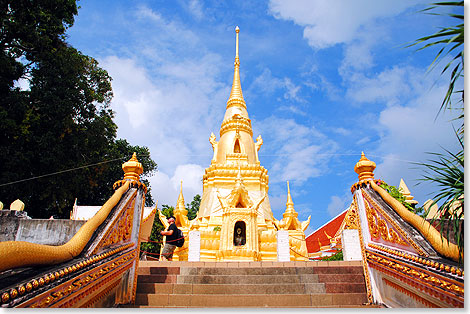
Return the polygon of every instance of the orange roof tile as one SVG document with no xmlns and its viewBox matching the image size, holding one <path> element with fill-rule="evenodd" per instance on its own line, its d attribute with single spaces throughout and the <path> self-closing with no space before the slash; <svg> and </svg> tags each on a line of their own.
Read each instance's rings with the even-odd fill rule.
<svg viewBox="0 0 470 314">
<path fill-rule="evenodd" d="M 349 208 L 340 214 L 324 225 L 315 231 L 306 238 L 306 242 L 308 253 L 312 253 L 320 251 L 320 246 L 330 245 L 330 239 L 326 236 L 334 237 L 340 228 Z"/>
</svg>

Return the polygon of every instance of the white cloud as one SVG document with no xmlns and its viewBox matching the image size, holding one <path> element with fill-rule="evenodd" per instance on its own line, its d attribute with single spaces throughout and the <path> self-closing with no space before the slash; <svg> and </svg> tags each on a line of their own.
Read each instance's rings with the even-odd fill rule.
<svg viewBox="0 0 470 314">
<path fill-rule="evenodd" d="M 304 101 L 298 96 L 298 92 L 299 92 L 301 87 L 296 85 L 288 78 L 284 78 L 284 85 L 286 89 L 286 91 L 284 95 L 284 99 L 291 99 L 295 100 L 299 102 Z"/>
<path fill-rule="evenodd" d="M 204 16 L 203 11 L 203 7 L 200 1 L 196 0 L 190 0 L 188 4 L 188 7 L 191 14 L 199 20 L 201 20 Z"/>
<path fill-rule="evenodd" d="M 175 206 L 176 204 L 180 189 L 180 182 L 183 181 L 183 195 L 185 203 L 190 203 L 195 195 L 198 194 L 202 195 L 202 177 L 204 170 L 201 166 L 193 164 L 184 164 L 177 166 L 172 176 L 171 177 L 166 173 L 159 171 L 153 176 L 149 178 L 152 190 L 152 195 L 154 200 L 158 200 L 158 206 L 159 208 L 164 204 Z"/>
<path fill-rule="evenodd" d="M 297 107 L 293 105 L 282 105 L 278 107 L 278 110 L 283 111 L 288 111 L 302 116 L 306 116 L 307 114 L 306 112 Z"/>
<path fill-rule="evenodd" d="M 409 66 L 404 67 L 394 66 L 392 68 L 386 69 L 375 76 L 369 77 L 361 73 L 356 73 L 350 76 L 346 79 L 348 83 L 348 88 L 346 94 L 346 99 L 351 99 L 358 103 L 374 103 L 379 102 L 389 106 L 401 104 L 412 96 L 426 88 L 425 86 L 432 86 L 430 80 L 425 80 L 426 74 L 424 70 Z"/>
<path fill-rule="evenodd" d="M 349 192 L 349 194 L 341 196 L 341 197 L 336 195 L 332 196 L 330 200 L 330 202 L 327 207 L 327 211 L 331 218 L 336 216 L 347 208 L 350 204 L 352 200 L 351 194 Z"/>
<path fill-rule="evenodd" d="M 311 178 L 317 177 L 328 171 L 328 164 L 329 158 L 327 154 L 334 153 L 337 149 L 338 145 L 316 129 L 314 126 L 306 126 L 298 123 L 292 119 L 286 119 L 272 116 L 262 121 L 254 122 L 255 130 L 255 134 L 261 133 L 264 138 L 265 145 L 260 152 L 260 159 L 262 159 L 264 154 L 273 157 L 270 168 L 270 182 L 279 182 L 289 180 L 294 180 L 298 183 L 302 183 Z"/>
<path fill-rule="evenodd" d="M 356 142 L 356 145 L 362 145 L 367 143 L 370 142 L 370 137 L 366 136 L 364 137 L 363 137 Z"/>
<path fill-rule="evenodd" d="M 376 151 L 377 155 L 385 157 L 377 163 L 376 176 L 393 185 L 398 185 L 400 178 L 404 178 L 413 195 L 422 203 L 427 198 L 428 193 L 433 189 L 423 183 L 415 188 L 416 179 L 421 178 L 423 169 L 410 162 L 425 162 L 433 157 L 428 152 L 442 152 L 442 147 L 454 151 L 457 147 L 457 141 L 452 128 L 452 124 L 448 122 L 454 118 L 447 111 L 436 119 L 437 110 L 446 89 L 445 85 L 439 85 L 430 90 L 424 89 L 416 92 L 418 96 L 405 105 L 396 105 L 388 107 L 380 113 L 378 127 L 380 137 L 379 146 Z"/>
<path fill-rule="evenodd" d="M 107 70 L 113 79 L 112 83 L 115 96 L 111 104 L 112 109 L 116 111 L 116 122 L 119 126 L 118 137 L 123 137 L 135 145 L 143 145 L 149 147 L 153 159 L 158 163 L 159 174 L 149 179 L 152 186 L 154 199 L 173 204 L 178 196 L 180 178 L 184 179 L 184 193 L 191 201 L 194 194 L 202 192 L 202 183 L 198 177 L 202 177 L 202 165 L 209 165 L 212 154 L 208 139 L 211 132 L 219 130 L 230 88 L 223 74 L 226 65 L 230 65 L 231 61 L 224 62 L 220 56 L 204 49 L 191 49 L 199 40 L 198 34 L 192 32 L 191 28 L 176 21 L 168 20 L 156 11 L 142 6 L 129 15 L 137 25 L 133 28 L 135 45 L 131 53 L 111 55 L 100 59 L 101 66 Z M 155 28 L 159 32 L 148 32 L 148 28 Z"/>
<path fill-rule="evenodd" d="M 351 135 L 352 131 L 341 127 L 336 127 L 331 129 L 333 132 L 343 136 L 346 136 Z"/>
<path fill-rule="evenodd" d="M 289 1 L 275 0 L 271 0 L 269 4 L 269 12 L 279 19 L 290 20 L 304 28 L 304 36 L 308 41 L 309 45 L 316 49 L 320 49 L 327 48 L 342 43 L 349 43 L 356 39 L 358 34 L 377 19 L 394 16 L 422 1 L 399 0 L 393 1 L 357 0 L 356 1 L 342 0 L 331 1 L 325 0 L 319 0 L 315 1 L 307 0 L 293 0 Z"/>
<path fill-rule="evenodd" d="M 157 99 L 161 98 L 161 92 L 153 84 L 148 77 L 145 69 L 136 65 L 135 60 L 129 59 L 121 59 L 115 56 L 110 56 L 100 62 L 102 67 L 108 70 L 113 79 L 112 83 L 114 92 L 113 107 L 118 114 L 117 118 L 122 122 L 117 125 L 125 125 L 129 123 L 134 128 L 142 126 L 148 123 L 151 116 L 147 114 L 152 108 L 152 102 Z M 121 120 L 124 116 L 128 116 L 128 121 Z"/>
<path fill-rule="evenodd" d="M 288 77 L 280 78 L 273 76 L 271 71 L 269 68 L 265 68 L 261 74 L 254 79 L 253 83 L 249 86 L 248 91 L 250 93 L 255 93 L 257 94 L 261 92 L 259 91 L 269 94 L 273 93 L 280 89 L 286 90 L 285 91 L 282 97 L 286 100 L 293 100 L 297 102 L 305 102 L 299 95 L 300 89 L 301 91 L 301 86 L 297 85 Z"/>
<path fill-rule="evenodd" d="M 183 182 L 183 195 L 189 195 L 202 194 L 202 179 L 205 169 L 199 165 L 195 164 L 186 164 L 184 165 L 178 165 L 175 170 L 173 177 L 170 179 L 174 186 L 179 186 L 182 179 Z"/>
</svg>

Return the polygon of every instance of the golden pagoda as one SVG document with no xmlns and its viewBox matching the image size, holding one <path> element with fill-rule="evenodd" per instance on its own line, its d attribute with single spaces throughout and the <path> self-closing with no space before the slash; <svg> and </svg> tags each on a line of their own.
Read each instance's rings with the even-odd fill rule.
<svg viewBox="0 0 470 314">
<path fill-rule="evenodd" d="M 304 232 L 308 225 L 310 219 L 302 224 L 298 221 L 289 190 L 287 208 L 283 220 L 277 221 L 273 216 L 268 195 L 268 185 L 269 177 L 265 168 L 261 166 L 258 156 L 258 152 L 263 142 L 260 134 L 254 142 L 252 129 L 241 87 L 239 70 L 240 66 L 238 51 L 239 44 L 239 28 L 236 26 L 236 50 L 233 82 L 224 117 L 220 130 L 220 138 L 218 142 L 213 132 L 209 139 L 213 149 L 213 158 L 203 177 L 203 193 L 199 211 L 197 217 L 190 222 L 189 230 L 198 230 L 200 234 L 200 261 L 225 261 L 229 260 L 248 261 L 277 261 L 277 230 L 288 230 L 289 236 L 290 260 L 308 260 Z M 175 250 L 175 258 L 179 260 L 185 260 L 184 256 L 179 256 Z M 185 229 L 182 221 L 181 226 Z"/>
</svg>

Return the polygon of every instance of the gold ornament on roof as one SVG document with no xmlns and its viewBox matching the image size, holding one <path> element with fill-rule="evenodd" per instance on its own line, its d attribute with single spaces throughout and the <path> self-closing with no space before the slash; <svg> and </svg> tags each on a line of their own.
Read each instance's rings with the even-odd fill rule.
<svg viewBox="0 0 470 314">
<path fill-rule="evenodd" d="M 189 227 L 189 221 L 187 216 L 188 210 L 186 209 L 185 208 L 183 192 L 182 193 L 183 185 L 183 181 L 181 181 L 180 184 L 180 192 L 175 209 L 174 209 L 173 213 L 175 217 L 175 223 L 177 227 Z"/>
<path fill-rule="evenodd" d="M 143 168 L 141 163 L 137 160 L 136 153 L 134 152 L 132 157 L 129 161 L 125 162 L 122 166 L 122 168 L 124 172 L 124 180 L 140 181 L 140 176 L 143 172 Z"/>
<path fill-rule="evenodd" d="M 402 193 L 405 198 L 405 202 L 406 202 L 411 205 L 417 205 L 418 203 L 419 202 L 413 199 L 414 198 L 408 188 L 403 179 L 401 178 L 398 190 Z"/>
<path fill-rule="evenodd" d="M 229 99 L 227 103 L 227 107 L 231 101 L 237 100 L 242 102 L 245 103 L 242 92 L 239 71 L 240 64 L 239 57 L 239 27 L 237 26 L 235 30 L 236 32 L 236 53 L 234 65 L 235 66 L 233 82 L 231 91 Z"/>
<path fill-rule="evenodd" d="M 360 160 L 355 164 L 354 171 L 358 174 L 359 180 L 359 181 L 363 181 L 367 180 L 374 179 L 374 175 L 373 172 L 376 167 L 376 166 L 375 162 L 373 162 L 366 158 L 364 152 L 363 153 L 362 151 Z"/>
</svg>

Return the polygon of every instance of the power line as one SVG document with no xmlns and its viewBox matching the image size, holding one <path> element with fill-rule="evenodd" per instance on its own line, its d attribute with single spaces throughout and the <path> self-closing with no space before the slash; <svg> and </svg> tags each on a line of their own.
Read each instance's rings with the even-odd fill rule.
<svg viewBox="0 0 470 314">
<path fill-rule="evenodd" d="M 0 187 L 8 185 L 10 185 L 23 182 L 37 179 L 41 178 L 55 175 L 73 171 L 90 167 L 102 164 L 113 162 L 115 161 L 124 159 L 124 157 L 120 157 L 122 158 L 118 158 L 110 160 L 100 162 L 83 166 L 64 170 L 51 173 L 33 177 L 25 179 L 23 179 L 11 182 L 0 184 Z"/>
<path fill-rule="evenodd" d="M 98 165 L 117 161 L 125 159 L 127 157 L 123 157 L 100 162 L 82 166 L 63 170 L 51 173 L 33 177 L 5 183 L 0 184 L 0 187 L 33 180 L 46 177 L 51 176 L 82 169 Z M 323 153 L 319 154 L 313 154 L 311 155 L 320 156 L 358 156 L 358 153 Z M 369 155 L 367 156 L 399 161 L 411 163 L 417 163 L 414 161 L 404 160 L 399 158 L 387 157 L 375 155 Z M 272 157 L 291 156 L 294 154 L 270 154 L 264 155 L 264 154 L 259 157 Z M 203 156 L 208 157 L 209 155 L 188 154 L 180 155 L 181 156 Z M 137 157 L 150 157 L 150 155 L 140 155 Z M 163 156 L 158 154 L 156 156 Z"/>
</svg>

